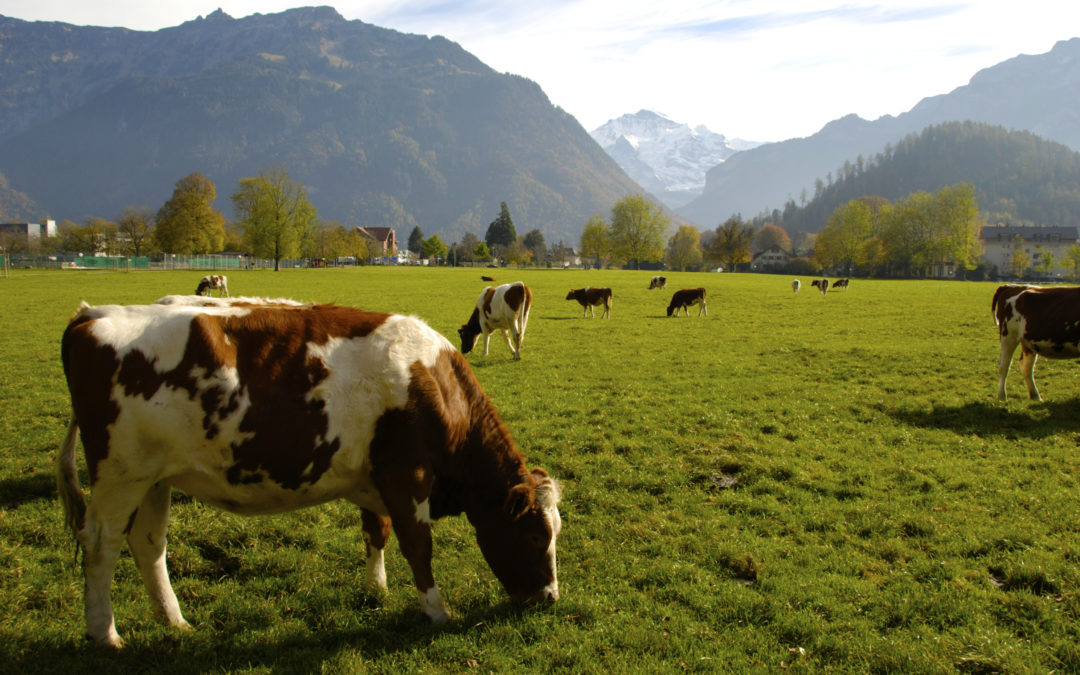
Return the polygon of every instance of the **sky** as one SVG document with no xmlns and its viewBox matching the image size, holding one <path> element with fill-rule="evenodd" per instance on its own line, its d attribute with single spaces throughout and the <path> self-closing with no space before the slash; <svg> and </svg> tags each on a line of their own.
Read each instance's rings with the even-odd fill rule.
<svg viewBox="0 0 1080 675">
<path fill-rule="evenodd" d="M 408 33 L 447 36 L 497 71 L 524 76 L 538 83 L 552 101 L 590 131 L 612 119 L 644 109 L 658 112 L 677 122 L 706 127 L 729 138 L 763 142 L 813 135 L 830 121 L 854 113 L 866 119 L 906 112 L 923 98 L 943 94 L 967 83 L 976 72 L 1021 54 L 1042 54 L 1059 41 L 1080 36 L 1080 3 L 1076 0 L 903 0 L 898 2 L 799 0 L 394 0 L 323 0 L 345 17 Z M 235 18 L 321 3 L 273 0 L 94 0 L 0 0 L 0 14 L 12 18 L 153 31 L 207 15 L 219 8 Z"/>
</svg>

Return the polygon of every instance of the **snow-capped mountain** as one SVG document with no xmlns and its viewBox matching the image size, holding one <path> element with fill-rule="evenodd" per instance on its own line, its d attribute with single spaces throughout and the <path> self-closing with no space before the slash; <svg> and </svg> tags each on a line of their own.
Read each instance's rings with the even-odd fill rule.
<svg viewBox="0 0 1080 675">
<path fill-rule="evenodd" d="M 683 206 L 701 194 L 704 188 L 706 172 L 739 151 L 756 147 L 759 143 L 733 139 L 729 141 L 724 135 L 712 132 L 702 125 L 692 129 L 688 124 L 681 124 L 653 111 L 642 110 L 637 113 L 624 115 L 607 123 L 592 131 L 591 135 L 631 178 L 671 208 Z"/>
</svg>

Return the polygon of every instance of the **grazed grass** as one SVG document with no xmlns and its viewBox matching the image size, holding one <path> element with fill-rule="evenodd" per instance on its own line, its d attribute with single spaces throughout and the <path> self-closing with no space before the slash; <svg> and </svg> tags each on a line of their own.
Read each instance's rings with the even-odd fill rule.
<svg viewBox="0 0 1080 675">
<path fill-rule="evenodd" d="M 857 671 L 1080 671 L 1080 486 L 1080 384 L 1074 363 L 1040 362 L 1037 376 L 1045 402 L 1027 402 L 1016 376 L 1006 405 L 995 402 L 997 340 L 989 310 L 993 284 L 856 280 L 847 292 L 792 294 L 787 277 L 672 273 L 668 291 L 647 291 L 649 272 L 497 270 L 500 281 L 525 280 L 536 296 L 521 363 L 494 337 L 490 356 L 468 355 L 474 370 L 531 463 L 545 467 L 564 483 L 564 533 L 559 543 L 562 599 L 551 608 L 517 610 L 506 603 L 462 518 L 441 521 L 436 529 L 435 571 L 456 619 L 436 630 L 420 616 L 406 565 L 393 543 L 387 557 L 390 593 L 379 599 L 362 592 L 363 548 L 357 511 L 342 503 L 270 518 L 242 519 L 176 495 L 168 554 L 175 588 L 194 631 L 178 635 L 155 622 L 130 557 L 121 559 L 114 588 L 119 629 L 129 646 L 118 655 L 83 644 L 81 580 L 52 486 L 51 460 L 65 428 L 68 404 L 58 357 L 58 338 L 77 303 L 148 302 L 170 292 L 191 292 L 201 273 L 18 273 L 0 283 L 5 314 L 0 329 L 0 662 L 22 671 L 57 672 L 118 667 L 137 671 L 342 672 L 461 671 L 532 672 L 742 671 L 788 669 Z M 479 270 L 363 269 L 231 273 L 233 294 L 284 296 L 416 314 L 453 339 L 483 286 Z M 581 319 L 579 305 L 563 300 L 569 287 L 609 285 L 615 294 L 611 320 Z M 709 289 L 709 317 L 664 318 L 672 289 L 699 286 Z"/>
</svg>

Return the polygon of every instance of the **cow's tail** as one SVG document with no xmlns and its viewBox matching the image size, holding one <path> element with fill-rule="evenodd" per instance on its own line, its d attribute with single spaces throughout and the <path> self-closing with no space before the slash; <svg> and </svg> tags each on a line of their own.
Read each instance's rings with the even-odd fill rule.
<svg viewBox="0 0 1080 675">
<path fill-rule="evenodd" d="M 1000 326 L 1000 322 L 998 312 L 999 305 L 1003 300 L 1005 293 L 1005 286 L 999 286 L 994 293 L 992 300 L 991 309 L 993 318 L 996 325 Z"/>
<path fill-rule="evenodd" d="M 65 437 L 56 456 L 56 477 L 58 493 L 62 504 L 67 525 L 76 535 L 84 525 L 86 509 L 86 502 L 78 479 L 75 462 L 78 431 L 78 423 L 73 413 Z"/>
</svg>

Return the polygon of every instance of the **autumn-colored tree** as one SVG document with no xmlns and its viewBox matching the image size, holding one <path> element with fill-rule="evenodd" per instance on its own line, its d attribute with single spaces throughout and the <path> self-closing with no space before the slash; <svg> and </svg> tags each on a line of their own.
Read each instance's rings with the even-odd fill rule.
<svg viewBox="0 0 1080 675">
<path fill-rule="evenodd" d="M 135 207 L 129 206 L 123 210 L 117 221 L 119 232 L 123 237 L 122 246 L 123 253 L 138 256 L 144 255 L 147 246 L 153 238 L 154 214 L 148 207 Z"/>
<path fill-rule="evenodd" d="M 754 235 L 752 226 L 745 224 L 740 216 L 736 214 L 731 217 L 721 225 L 717 227 L 716 234 L 712 241 L 709 251 L 710 257 L 720 262 L 729 271 L 734 271 L 738 265 L 747 262 L 751 259 L 751 245 Z"/>
<path fill-rule="evenodd" d="M 767 222 L 757 233 L 754 238 L 752 246 L 752 250 L 757 253 L 776 247 L 787 252 L 792 252 L 792 242 L 790 237 L 786 231 L 781 227 Z"/>
<path fill-rule="evenodd" d="M 172 197 L 157 211 L 155 237 L 160 249 L 168 253 L 189 254 L 207 253 L 220 250 L 224 239 L 224 216 L 211 207 L 217 195 L 215 185 L 201 173 L 195 172 L 177 181 Z"/>
</svg>

